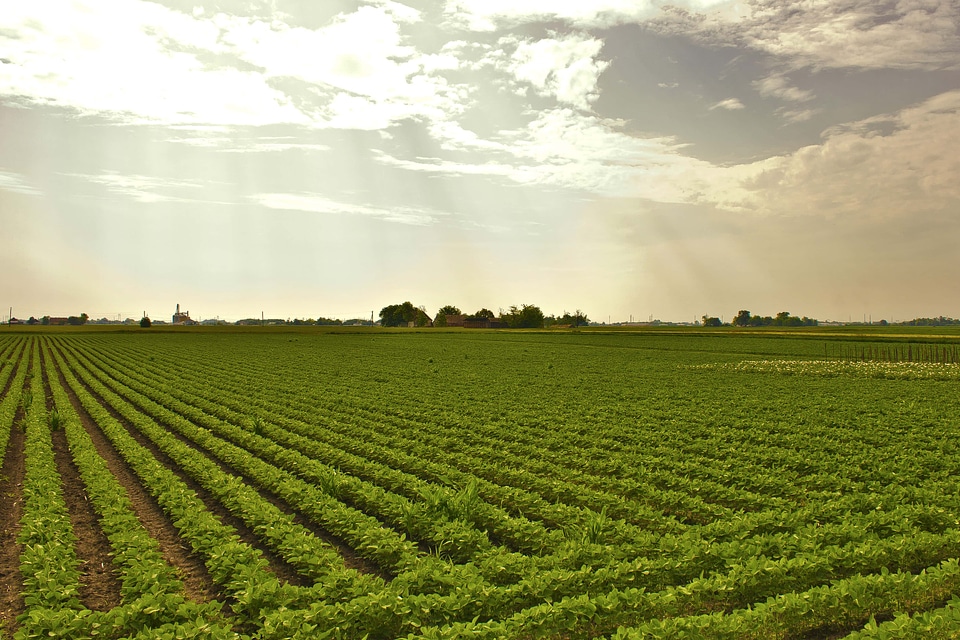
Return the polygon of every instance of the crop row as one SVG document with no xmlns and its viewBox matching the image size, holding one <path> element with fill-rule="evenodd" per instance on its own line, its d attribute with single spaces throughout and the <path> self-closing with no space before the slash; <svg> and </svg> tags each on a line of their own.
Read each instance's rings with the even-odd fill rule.
<svg viewBox="0 0 960 640">
<path fill-rule="evenodd" d="M 852 465 L 843 463 L 853 454 L 862 451 L 862 440 L 850 438 L 850 447 L 840 456 L 821 455 L 814 459 L 798 451 L 803 448 L 793 435 L 780 452 L 793 452 L 790 456 L 779 455 L 775 462 L 776 474 L 771 474 L 768 469 L 762 472 L 738 459 L 736 468 L 731 468 L 730 459 L 737 459 L 735 452 L 723 453 L 723 448 L 718 446 L 717 441 L 726 437 L 722 429 L 718 429 L 720 435 L 700 443 L 683 444 L 690 454 L 678 458 L 674 449 L 671 463 L 666 460 L 670 449 L 662 443 L 648 446 L 648 450 L 664 451 L 663 455 L 653 459 L 637 455 L 622 453 L 611 442 L 606 450 L 608 460 L 630 460 L 632 466 L 642 467 L 644 474 L 649 474 L 651 469 L 662 467 L 667 476 L 685 479 L 688 492 L 700 495 L 711 495 L 714 486 L 704 480 L 714 474 L 720 482 L 740 482 L 749 479 L 755 485 L 761 485 L 768 491 L 777 492 L 793 483 L 804 487 L 803 508 L 812 521 L 845 523 L 853 511 L 867 517 L 875 505 L 885 503 L 886 508 L 902 503 L 913 504 L 923 500 L 923 495 L 933 496 L 939 493 L 956 494 L 956 480 L 951 480 L 923 489 L 921 493 L 909 486 L 901 487 L 901 481 L 892 482 L 887 473 L 875 487 L 847 482 L 839 485 L 836 480 L 850 474 L 839 475 L 835 472 L 838 466 L 851 470 L 872 465 Z M 401 424 L 395 431 L 398 435 L 392 439 L 385 436 L 392 417 L 370 414 L 367 421 L 378 426 L 375 430 L 363 430 L 364 425 L 353 422 L 351 435 L 355 435 L 372 450 L 364 454 L 370 456 L 394 456 L 394 451 L 405 448 L 416 449 L 416 456 L 410 456 L 424 468 L 423 459 L 439 459 L 443 456 L 474 473 L 482 473 L 476 460 L 498 455 L 496 445 L 482 450 L 476 448 L 461 457 L 432 449 L 432 443 L 418 442 L 412 444 L 407 435 L 430 431 L 430 425 L 419 423 Z M 536 451 L 530 451 L 528 455 L 518 457 L 509 465 L 497 465 L 490 475 L 499 481 L 515 473 L 524 474 L 530 482 L 524 483 L 521 477 L 514 484 L 539 488 L 545 483 L 536 484 L 538 478 L 525 469 L 519 472 L 515 471 L 520 465 L 528 466 L 525 460 L 536 456 Z M 721 470 L 714 472 L 699 452 L 708 450 L 712 447 L 720 449 L 720 454 L 726 457 Z M 264 408 L 272 412 L 285 411 L 288 404 L 297 405 L 296 399 L 285 397 Z M 621 494 L 631 492 L 630 478 L 625 479 L 623 473 L 618 473 L 613 489 L 620 487 Z M 491 495 L 489 486 L 481 482 L 481 494 L 489 500 L 509 504 L 502 496 Z M 546 430 L 537 437 L 537 442 L 548 447 L 553 434 Z M 570 463 L 576 465 L 578 460 L 589 457 L 589 451 L 578 452 L 576 456 L 568 456 Z M 207 376 L 216 371 L 203 371 L 202 361 L 193 361 L 188 364 Z M 338 420 L 326 420 L 324 432 L 330 428 L 343 429 Z M 909 475 L 910 469 L 903 466 L 906 461 L 898 458 L 899 472 Z M 830 443 L 836 443 L 837 429 L 825 435 Z M 797 509 L 785 505 L 778 509 L 771 505 L 768 509 L 785 512 Z M 767 440 L 763 442 L 764 450 L 779 450 Z M 617 530 L 617 543 L 622 544 L 625 532 Z M 671 434 L 671 447 L 676 446 L 677 435 Z M 875 493 L 867 500 L 861 499 L 863 493 Z M 565 499 L 555 493 L 547 493 L 555 499 Z M 434 441 L 441 437 L 435 433 L 429 433 Z M 810 487 L 817 484 L 822 487 L 818 492 Z M 468 431 L 480 430 L 484 425 L 478 425 Z M 945 505 L 936 500 L 934 509 Z M 311 407 L 311 414 L 316 417 L 317 411 Z M 348 400 L 338 396 L 338 403 Z M 384 460 L 393 466 L 398 466 L 395 462 Z M 784 482 L 785 471 L 790 482 Z M 355 413 L 362 416 L 363 411 L 358 409 Z M 672 494 L 669 490 L 662 493 L 668 496 Z M 920 514 L 920 521 L 928 516 Z M 188 369 L 182 374 L 189 377 Z M 231 379 L 244 374 L 236 373 Z M 682 433 L 683 429 L 677 429 L 676 434 Z M 615 516 L 616 512 L 610 510 L 609 514 Z M 340 446 L 350 446 L 348 441 Z M 220 380 L 223 385 L 230 382 Z M 322 432 L 323 437 L 331 437 Z M 682 495 L 681 491 L 672 493 Z M 173 366 L 177 364 L 164 362 Z"/>
<path fill-rule="evenodd" d="M 62 490 L 49 429 L 38 341 L 32 340 L 30 346 L 28 379 L 23 398 L 24 409 L 23 426 L 25 432 L 24 459 L 23 504 L 17 541 L 21 546 L 20 563 L 25 611 L 19 618 L 21 637 L 38 637 L 61 627 L 66 619 L 75 618 L 83 608 L 80 599 L 80 563 L 75 550 L 76 541 Z"/>
<path fill-rule="evenodd" d="M 559 546 L 564 539 L 561 531 L 547 532 L 525 519 L 512 518 L 501 509 L 479 501 L 467 479 L 462 490 L 454 491 L 440 485 L 426 483 L 415 476 L 331 447 L 314 437 L 314 431 L 304 422 L 278 419 L 277 414 L 268 414 L 268 420 L 249 414 L 255 403 L 240 404 L 240 399 L 222 391 L 218 384 L 219 400 L 215 402 L 159 380 L 148 378 L 120 365 L 100 361 L 102 366 L 109 366 L 114 375 L 122 375 L 125 384 L 173 409 L 179 414 L 272 462 L 299 474 L 337 498 L 375 513 L 392 527 L 426 543 L 446 556 L 464 559 L 490 548 L 490 542 L 477 528 L 483 527 L 500 541 L 507 540 L 516 546 L 543 548 Z"/>
<path fill-rule="evenodd" d="M 248 624 L 259 619 L 262 610 L 277 608 L 277 600 L 289 595 L 273 574 L 267 571 L 268 564 L 261 552 L 243 542 L 232 527 L 223 523 L 209 511 L 198 495 L 170 469 L 165 466 L 146 448 L 139 444 L 120 422 L 102 405 L 75 376 L 72 368 L 55 349 L 53 353 L 64 379 L 86 412 L 137 476 L 148 491 L 171 520 L 181 536 L 204 561 L 213 581 L 231 601 L 233 613 Z"/>
<path fill-rule="evenodd" d="M 611 640 L 663 639 L 690 636 L 735 640 L 766 639 L 841 632 L 866 625 L 863 633 L 853 634 L 850 638 L 883 637 L 884 631 L 874 620 L 878 617 L 887 617 L 904 611 L 936 612 L 939 603 L 952 596 L 960 586 L 960 567 L 955 557 L 918 574 L 883 572 L 879 574 L 854 577 L 800 593 L 783 594 L 747 609 L 741 609 L 729 614 L 720 613 L 652 620 L 636 627 L 620 629 L 611 636 Z M 915 619 L 904 615 L 897 624 L 887 624 L 888 637 L 906 637 L 893 634 L 893 629 L 898 627 L 901 634 L 924 618 L 933 626 L 938 619 L 935 613 L 919 616 Z M 939 619 L 955 625 L 960 617 L 948 608 Z"/>
<path fill-rule="evenodd" d="M 876 493 L 871 492 L 855 493 L 849 496 L 838 496 L 826 504 L 815 504 L 791 510 L 779 509 L 766 512 L 744 514 L 707 527 L 712 540 L 734 539 L 741 542 L 752 527 L 757 534 L 768 532 L 769 528 L 764 522 L 776 523 L 775 531 L 796 533 L 795 528 L 814 521 L 821 523 L 815 528 L 809 528 L 810 532 L 820 536 L 819 544 L 843 544 L 856 538 L 841 537 L 840 532 L 851 533 L 860 531 L 862 535 L 886 535 L 916 531 L 938 532 L 954 524 L 956 517 L 956 499 L 945 502 L 938 490 L 950 487 L 940 487 L 923 492 L 908 486 L 894 485 Z M 608 538 L 629 554 L 644 553 L 643 549 L 629 544 L 618 534 Z M 311 440 L 322 438 L 325 434 L 321 429 L 304 432 L 312 436 Z M 700 473 L 696 468 L 689 468 L 686 473 L 694 478 Z M 355 441 L 361 440 L 367 433 L 357 434 Z M 839 531 L 837 536 L 827 538 L 833 530 Z M 415 465 L 417 461 L 412 457 L 406 464 Z M 342 465 L 351 461 L 341 458 L 338 462 Z M 608 534 L 618 530 L 612 525 Z M 277 421 L 276 413 L 269 417 Z M 340 466 L 352 472 L 354 468 Z M 770 550 L 758 549 L 769 554 Z M 956 492 L 947 492 L 948 497 Z M 278 412 L 284 408 L 275 407 Z"/>
<path fill-rule="evenodd" d="M 302 403 L 281 394 L 268 398 L 251 398 L 248 392 L 251 382 L 236 371 L 229 378 L 198 365 L 197 372 L 183 372 L 183 379 L 189 381 L 194 376 L 217 375 L 216 392 L 208 391 L 204 401 L 234 410 L 232 415 L 257 410 L 264 420 L 312 441 L 329 444 L 321 454 L 339 467 L 358 477 L 367 478 L 401 492 L 411 499 L 423 499 L 423 494 L 452 485 L 455 490 L 475 481 L 480 495 L 488 505 L 503 505 L 522 516 L 512 519 L 501 510 L 480 505 L 471 519 L 500 540 L 528 547 L 535 531 L 524 515 L 540 519 L 547 525 L 573 532 L 584 530 L 596 517 L 596 511 L 573 507 L 560 501 L 559 488 L 568 498 L 575 493 L 590 493 L 581 486 L 554 478 L 547 480 L 524 471 L 516 464 L 480 468 L 473 456 L 446 453 L 446 464 L 430 461 L 442 457 L 433 453 L 437 448 L 409 436 L 426 426 L 405 424 L 395 427 L 391 417 L 359 410 L 350 415 L 335 414 L 330 417 L 312 405 L 309 411 L 299 407 Z M 619 542 L 631 535 L 652 540 L 651 532 L 629 528 L 610 520 Z M 608 506 L 611 519 L 616 517 L 615 510 L 623 501 L 608 493 L 596 495 L 595 507 Z M 543 548 L 554 548 L 560 539 L 545 530 L 539 534 Z M 193 385 L 193 398 L 204 390 Z M 447 492 L 444 497 L 449 503 L 455 497 Z M 512 524 L 517 527 L 517 531 L 503 528 Z M 546 493 L 545 498 L 531 489 Z M 675 522 L 666 529 L 676 529 Z M 502 483 L 511 480 L 514 486 Z"/>
<path fill-rule="evenodd" d="M 891 540 L 887 540 L 873 548 L 869 540 L 848 550 L 840 550 L 836 557 L 828 559 L 838 560 L 841 567 L 846 566 L 847 570 L 862 569 L 868 571 L 885 563 L 897 562 L 910 567 L 924 567 L 922 563 L 934 557 L 939 553 L 949 553 L 955 550 L 955 542 L 946 537 L 938 539 L 932 535 L 919 540 L 920 545 L 904 544 L 904 537 L 894 536 Z M 793 574 L 787 577 L 802 584 L 804 579 L 810 579 L 816 584 L 821 580 L 837 575 L 836 569 L 828 562 L 826 567 L 822 564 L 817 567 L 819 574 L 813 571 L 805 578 L 802 571 L 797 571 L 797 567 L 792 567 Z M 757 595 L 748 591 L 738 596 L 747 598 L 746 605 L 753 601 L 748 599 Z M 765 587 L 775 593 L 783 584 L 774 583 Z M 532 608 L 527 608 L 516 615 L 532 615 Z M 866 562 L 858 564 L 855 560 L 857 556 L 865 556 Z M 480 624 L 496 625 L 492 622 Z M 762 571 L 769 570 L 763 566 Z"/>
<path fill-rule="evenodd" d="M 121 604 L 107 612 L 91 611 L 81 606 L 76 597 L 73 579 L 76 567 L 68 535 L 61 533 L 59 543 L 48 541 L 47 548 L 28 559 L 44 567 L 44 574 L 56 565 L 58 556 L 63 565 L 57 584 L 38 584 L 32 596 L 28 596 L 30 581 L 22 560 L 21 569 L 25 577 L 27 610 L 17 637 L 113 637 L 170 633 L 202 633 L 210 637 L 232 637 L 229 626 L 220 620 L 220 604 L 215 602 L 202 605 L 186 600 L 174 569 L 164 561 L 158 544 L 141 525 L 123 488 L 109 470 L 82 426 L 76 412 L 59 382 L 48 348 L 44 345 L 43 366 L 53 401 L 53 408 L 48 415 L 49 428 L 38 441 L 45 445 L 49 442 L 50 430 L 63 430 L 73 459 L 83 481 L 86 494 L 99 517 L 99 522 L 110 543 L 114 567 L 120 578 Z M 40 491 L 51 491 L 55 482 L 59 487 L 59 475 L 49 465 L 51 451 L 42 445 L 43 458 L 48 462 L 43 485 L 24 484 Z M 31 430 L 38 425 L 28 423 L 27 457 L 28 463 L 36 446 L 31 440 Z M 37 551 L 26 540 L 37 537 L 20 529 L 24 551 Z M 63 516 L 58 499 L 53 512 Z"/>
<path fill-rule="evenodd" d="M 7 391 L 0 400 L 0 451 L 6 451 L 11 433 L 18 410 L 21 406 L 21 400 L 24 383 L 27 377 L 28 367 L 24 360 L 23 355 L 26 350 L 26 340 L 16 342 L 10 341 L 4 351 L 4 359 L 10 365 L 4 366 L 0 374 L 0 389 L 7 387 Z"/>
</svg>

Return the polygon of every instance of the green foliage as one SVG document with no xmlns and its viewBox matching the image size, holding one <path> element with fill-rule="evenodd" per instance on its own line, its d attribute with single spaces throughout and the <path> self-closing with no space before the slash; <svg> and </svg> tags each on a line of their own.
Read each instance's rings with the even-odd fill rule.
<svg viewBox="0 0 960 640">
<path fill-rule="evenodd" d="M 544 315 L 540 308 L 534 305 L 525 304 L 520 307 L 515 306 L 511 306 L 507 312 L 501 315 L 501 320 L 510 328 L 544 328 Z"/>
<path fill-rule="evenodd" d="M 461 315 L 462 313 L 460 309 L 452 305 L 447 305 L 440 308 L 437 312 L 434 321 L 434 326 L 439 327 L 443 327 L 447 326 L 446 315 Z"/>
<path fill-rule="evenodd" d="M 959 375 L 943 363 L 854 362 L 825 356 L 837 342 L 865 348 L 867 337 L 816 332 L 592 332 L 463 332 L 331 333 L 295 342 L 274 333 L 45 332 L 42 337 L 0 335 L 0 400 L 0 439 L 23 406 L 31 471 L 24 485 L 24 614 L 18 637 L 233 637 L 238 632 L 261 638 L 648 637 L 770 638 L 775 637 L 949 637 L 957 620 L 954 596 L 960 588 L 960 454 L 953 443 L 960 403 L 952 387 Z M 107 613 L 86 610 L 76 595 L 77 566 L 56 495 L 62 479 L 46 457 L 53 425 L 61 429 L 112 552 L 123 603 Z M 67 388 L 206 566 L 214 584 L 211 603 L 191 603 L 81 425 Z M 211 504 L 242 524 L 243 536 L 211 512 Z M 929 337 L 941 354 L 953 339 Z"/>
<path fill-rule="evenodd" d="M 88 320 L 88 315 L 85 313 L 83 313 L 79 316 L 69 316 L 67 319 L 67 325 L 77 326 L 84 325 Z"/>
<path fill-rule="evenodd" d="M 431 324 L 431 320 L 422 307 L 414 307 L 412 303 L 407 301 L 401 304 L 389 305 L 380 310 L 379 314 L 381 326 L 388 327 L 398 327 L 412 325 L 418 327 L 427 326 Z"/>
<path fill-rule="evenodd" d="M 58 431 L 61 429 L 62 423 L 61 417 L 58 409 L 54 408 L 49 412 L 48 416 L 48 420 L 49 426 L 51 431 Z"/>
<path fill-rule="evenodd" d="M 776 317 L 752 315 L 746 310 L 740 310 L 734 318 L 732 324 L 739 327 L 755 327 L 766 326 L 787 327 L 818 326 L 818 321 L 813 318 L 792 316 L 789 312 L 784 311 L 777 314 Z M 707 323 L 708 317 L 704 315 L 704 323 Z"/>
</svg>

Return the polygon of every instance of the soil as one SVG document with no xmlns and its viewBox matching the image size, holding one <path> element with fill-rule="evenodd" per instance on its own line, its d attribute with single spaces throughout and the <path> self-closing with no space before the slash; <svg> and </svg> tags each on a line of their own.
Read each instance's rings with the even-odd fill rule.
<svg viewBox="0 0 960 640">
<path fill-rule="evenodd" d="M 0 471 L 0 623 L 9 636 L 17 627 L 16 618 L 26 610 L 21 592 L 22 586 L 19 557 L 21 549 L 16 541 L 19 531 L 22 512 L 22 492 L 25 469 L 24 464 L 24 452 L 25 434 L 21 426 L 24 414 L 21 406 L 14 419 L 7 448 Z M 18 366 L 29 366 L 29 351 L 24 351 Z"/>
<path fill-rule="evenodd" d="M 109 541 L 99 524 L 99 518 L 88 498 L 82 479 L 69 451 L 65 435 L 62 430 L 52 431 L 55 459 L 62 482 L 62 492 L 67 506 L 74 535 L 77 539 L 76 553 L 80 561 L 80 600 L 86 608 L 96 611 L 107 611 L 120 604 L 120 582 L 114 572 Z"/>
<path fill-rule="evenodd" d="M 169 469 L 193 491 L 197 494 L 208 510 L 225 524 L 235 529 L 236 533 L 243 542 L 260 550 L 268 564 L 268 569 L 282 581 L 297 585 L 308 586 L 304 578 L 282 559 L 261 543 L 253 531 L 246 526 L 243 521 L 234 516 L 207 491 L 181 470 L 176 463 L 156 447 L 156 445 L 140 432 L 91 389 L 84 385 L 87 392 L 117 420 L 139 444 L 148 450 L 158 461 Z"/>
<path fill-rule="evenodd" d="M 22 417 L 22 410 L 15 419 L 0 475 L 0 619 L 4 630 L 9 632 L 16 628 L 15 620 L 25 609 L 21 592 L 22 582 L 19 557 L 21 549 L 16 540 L 20 527 L 20 519 L 22 515 L 22 495 L 24 472 L 24 450 L 25 434 L 19 426 Z"/>
<path fill-rule="evenodd" d="M 375 563 L 358 556 L 348 544 L 299 512 L 280 497 L 273 493 L 255 486 L 251 485 L 265 499 L 285 513 L 292 515 L 295 523 L 303 527 L 336 549 L 342 558 L 345 566 L 365 574 L 376 575 L 389 582 L 393 576 Z M 201 487 L 179 471 L 178 465 L 161 452 L 97 395 L 84 385 L 88 392 L 118 420 L 139 443 L 147 448 L 166 466 L 171 469 L 193 489 L 198 493 L 211 510 L 239 530 L 247 530 L 241 520 L 235 518 Z M 289 581 L 300 585 L 305 580 L 291 567 L 267 548 L 258 543 L 251 545 L 261 549 L 277 574 L 282 580 L 284 575 L 291 576 Z M 174 431 L 169 432 L 180 441 L 208 458 L 226 473 L 237 475 L 233 469 L 214 458 L 202 448 Z M 104 446 L 96 445 L 106 459 L 113 449 L 101 433 L 100 438 Z M 131 486 L 141 487 L 131 471 L 131 483 L 124 483 L 129 490 Z M 257 539 L 251 534 L 251 538 L 242 538 L 247 542 Z M 88 427 L 88 432 L 99 432 L 94 425 L 92 429 Z M 71 400 L 78 406 L 76 399 L 71 394 Z M 61 379 L 61 384 L 67 389 L 65 380 Z M 427 546 L 422 545 L 424 552 L 429 552 Z M 80 410 L 88 422 L 93 422 Z M 114 452 L 113 458 L 119 458 Z M 216 507 L 211 507 L 211 501 Z"/>
<path fill-rule="evenodd" d="M 60 381 L 100 456 L 125 490 L 137 517 L 146 530 L 159 544 L 162 555 L 171 566 L 175 567 L 184 586 L 184 593 L 188 599 L 199 602 L 206 602 L 215 597 L 217 592 L 203 561 L 179 535 L 175 527 L 154 499 L 143 487 L 135 474 L 110 443 L 81 405 L 78 399 L 61 374 Z"/>
</svg>

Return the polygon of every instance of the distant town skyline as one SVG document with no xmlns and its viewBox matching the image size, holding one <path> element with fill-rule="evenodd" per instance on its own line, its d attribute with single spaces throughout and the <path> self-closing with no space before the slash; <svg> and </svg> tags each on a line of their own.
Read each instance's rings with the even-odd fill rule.
<svg viewBox="0 0 960 640">
<path fill-rule="evenodd" d="M 329 0 L 310 4 L 293 0 L 47 0 L 6 6 L 0 27 L 0 308 L 19 317 L 88 313 L 92 317 L 171 317 L 178 302 L 196 318 L 369 318 L 383 307 L 408 300 L 432 313 L 447 304 L 470 310 L 536 303 L 548 315 L 581 309 L 593 320 L 690 322 L 705 315 L 730 317 L 742 308 L 767 316 L 784 311 L 825 320 L 908 319 L 960 313 L 960 5 L 951 0 L 900 1 L 658 0 Z"/>
</svg>

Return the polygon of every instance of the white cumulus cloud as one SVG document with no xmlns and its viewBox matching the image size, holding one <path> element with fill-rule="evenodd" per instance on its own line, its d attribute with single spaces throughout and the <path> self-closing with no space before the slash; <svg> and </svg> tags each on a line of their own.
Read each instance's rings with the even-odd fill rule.
<svg viewBox="0 0 960 640">
<path fill-rule="evenodd" d="M 508 64 L 509 69 L 518 81 L 529 83 L 539 95 L 555 97 L 559 102 L 589 111 L 591 103 L 598 98 L 597 85 L 599 77 L 609 65 L 608 61 L 597 60 L 604 43 L 598 39 L 571 34 L 565 37 L 556 37 L 537 40 L 527 40 L 518 42 Z"/>
<path fill-rule="evenodd" d="M 758 211 L 822 215 L 853 214 L 880 218 L 892 216 L 909 216 L 917 210 L 947 211 L 960 205 L 960 154 L 955 153 L 960 146 L 960 90 L 943 94 L 894 114 L 871 118 L 827 130 L 822 143 L 805 147 L 772 163 L 769 169 L 744 184 L 754 193 L 750 200 Z"/>
</svg>

